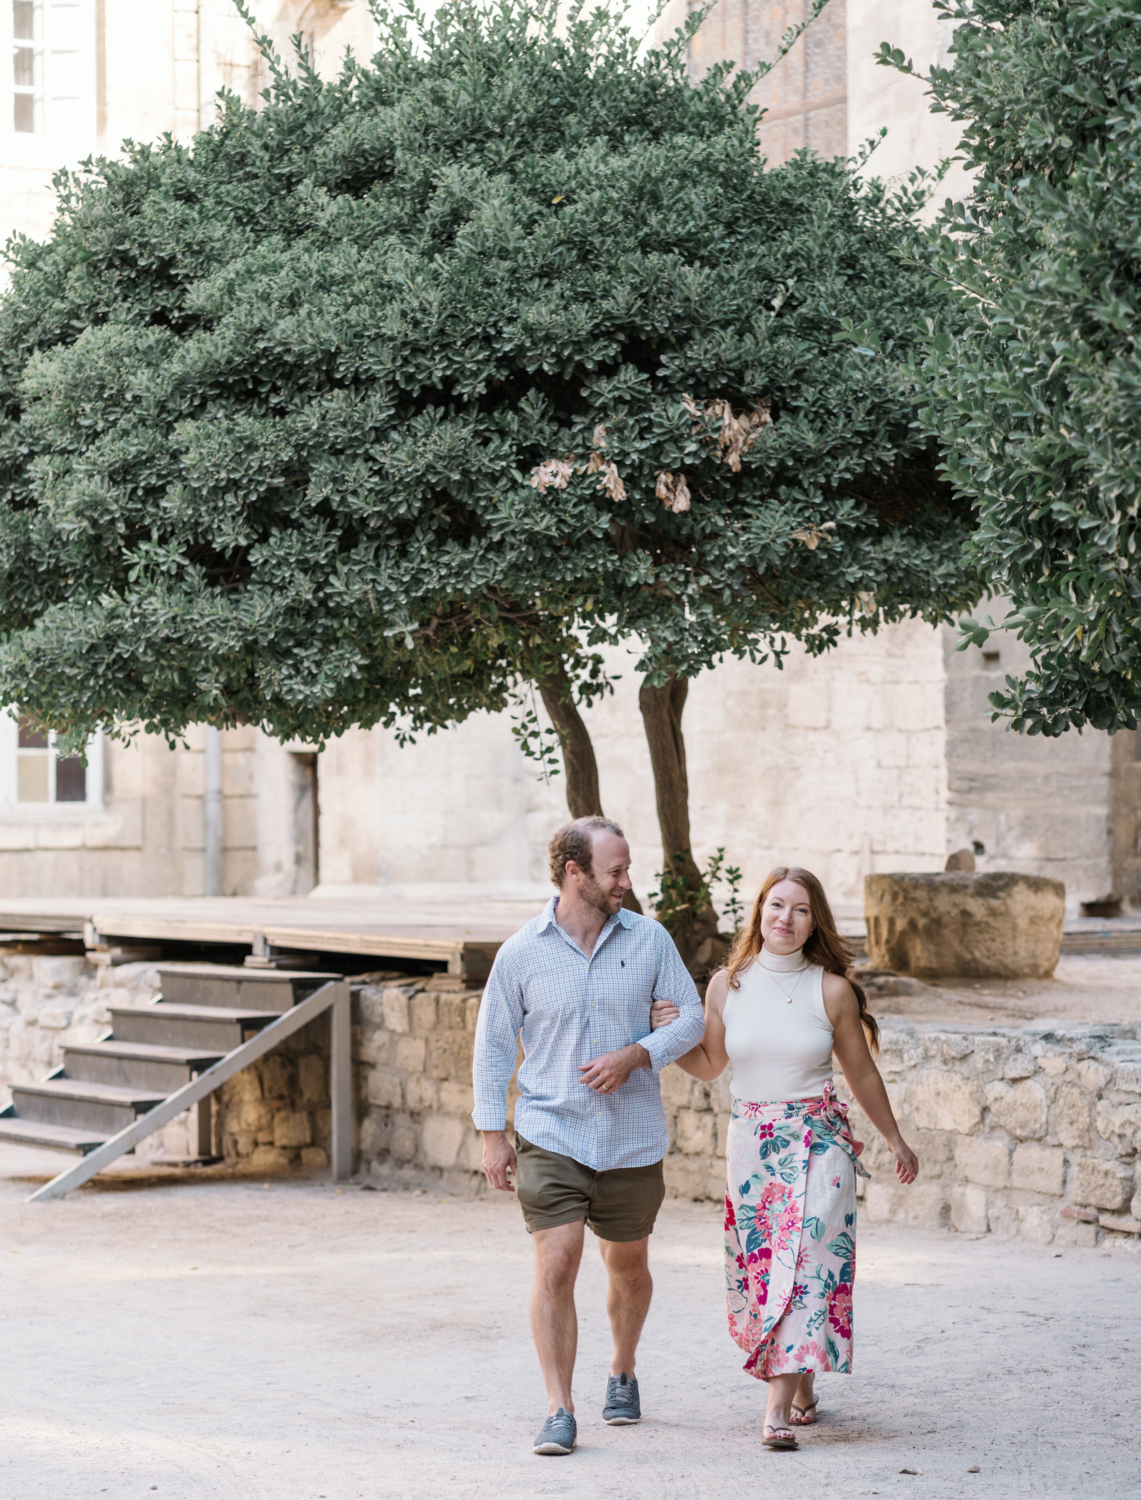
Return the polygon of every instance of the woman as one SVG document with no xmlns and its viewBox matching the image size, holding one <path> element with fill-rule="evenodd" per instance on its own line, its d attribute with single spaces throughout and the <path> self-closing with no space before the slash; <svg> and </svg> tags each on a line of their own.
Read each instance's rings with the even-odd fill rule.
<svg viewBox="0 0 1141 1500">
<path fill-rule="evenodd" d="M 834 1052 L 854 1098 L 893 1150 L 899 1182 L 910 1185 L 918 1175 L 918 1159 L 901 1137 L 884 1085 L 868 1046 L 878 1050 L 878 1025 L 867 1009 L 864 993 L 848 976 L 848 955 L 819 880 L 803 868 L 778 867 L 768 876 L 727 963 L 708 983 L 704 1040 L 677 1063 L 693 1077 L 711 1082 L 732 1062 L 732 1111 L 727 1143 L 726 1268 L 729 1329 L 734 1339 L 749 1355 L 744 1369 L 769 1384 L 763 1441 L 770 1449 L 796 1449 L 794 1426 L 816 1421 L 815 1372 L 852 1370 L 852 1288 L 855 1266 L 856 1174 L 868 1176 L 858 1160 L 863 1145 L 852 1139 L 844 1106 L 835 1098 L 831 1063 Z M 650 1012 L 654 1029 L 675 1019 L 677 1010 L 659 1001 Z"/>
</svg>

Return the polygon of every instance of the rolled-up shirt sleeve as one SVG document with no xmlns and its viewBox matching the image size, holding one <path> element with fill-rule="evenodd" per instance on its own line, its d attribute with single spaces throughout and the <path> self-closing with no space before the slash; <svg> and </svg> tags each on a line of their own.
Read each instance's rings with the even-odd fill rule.
<svg viewBox="0 0 1141 1500">
<path fill-rule="evenodd" d="M 472 1117 L 476 1129 L 496 1131 L 505 1129 L 507 1094 L 517 1055 L 517 1041 L 524 1017 L 522 988 L 501 952 L 496 958 L 481 1000 L 474 1045 L 473 1069 L 474 1107 Z"/>
<path fill-rule="evenodd" d="M 678 1007 L 680 1015 L 670 1024 L 653 1031 L 640 1041 L 650 1057 L 653 1069 L 658 1072 L 684 1055 L 701 1041 L 704 1033 L 704 1011 L 694 982 L 668 933 L 662 928 L 657 935 L 658 972 L 652 994 L 652 1000 L 668 1000 Z"/>
</svg>

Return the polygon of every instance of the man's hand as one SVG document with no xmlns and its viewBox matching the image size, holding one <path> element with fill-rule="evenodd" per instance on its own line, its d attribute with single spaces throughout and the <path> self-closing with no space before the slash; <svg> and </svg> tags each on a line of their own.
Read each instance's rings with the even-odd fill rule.
<svg viewBox="0 0 1141 1500">
<path fill-rule="evenodd" d="M 517 1165 L 516 1153 L 508 1141 L 504 1131 L 483 1131 L 482 1168 L 489 1183 L 497 1189 L 514 1192 L 514 1187 L 507 1177 L 508 1170 L 515 1174 Z"/>
<path fill-rule="evenodd" d="M 612 1093 L 622 1086 L 636 1069 L 652 1065 L 648 1052 L 639 1044 L 635 1043 L 618 1051 L 606 1054 L 579 1068 L 583 1082 L 594 1091 L 601 1093 Z"/>
</svg>

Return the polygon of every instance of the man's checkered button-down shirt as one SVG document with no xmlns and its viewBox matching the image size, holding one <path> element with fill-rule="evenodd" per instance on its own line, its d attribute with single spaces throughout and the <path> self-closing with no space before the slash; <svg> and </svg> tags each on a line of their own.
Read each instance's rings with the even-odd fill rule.
<svg viewBox="0 0 1141 1500">
<path fill-rule="evenodd" d="M 651 1165 L 664 1157 L 669 1145 L 658 1075 L 660 1070 L 692 1049 L 703 1037 L 705 1016 L 694 984 L 666 930 L 657 922 L 623 909 L 606 921 L 590 959 L 555 920 L 558 897 L 500 948 L 482 999 L 475 1041 L 473 1122 L 480 1131 L 505 1129 L 507 1092 L 521 1036 L 524 1059 L 519 1068 L 515 1129 L 532 1144 L 570 1157 L 595 1171 Z M 649 1052 L 653 1069 L 637 1069 L 614 1094 L 599 1094 L 582 1083 L 579 1066 L 636 1042 Z M 651 1032 L 650 1005 L 659 998 L 674 1002 L 681 1013 L 671 1025 Z"/>
</svg>

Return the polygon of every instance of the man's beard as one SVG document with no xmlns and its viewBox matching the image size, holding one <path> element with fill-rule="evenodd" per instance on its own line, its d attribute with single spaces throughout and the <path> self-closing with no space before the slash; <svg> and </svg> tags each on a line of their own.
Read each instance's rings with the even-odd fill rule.
<svg viewBox="0 0 1141 1500">
<path fill-rule="evenodd" d="M 612 914 L 612 902 L 611 898 L 601 885 L 590 875 L 580 887 L 580 898 L 585 905 L 608 917 Z"/>
</svg>

